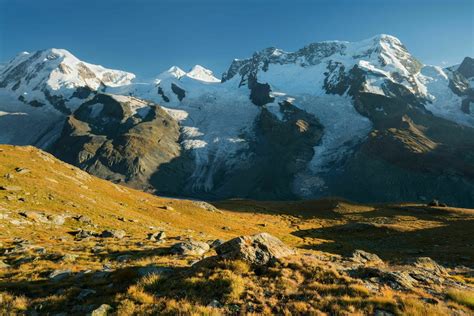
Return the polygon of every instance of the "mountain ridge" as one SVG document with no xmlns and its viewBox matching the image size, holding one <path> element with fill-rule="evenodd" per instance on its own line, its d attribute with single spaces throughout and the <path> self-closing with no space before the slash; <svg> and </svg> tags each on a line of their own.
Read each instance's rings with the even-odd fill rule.
<svg viewBox="0 0 474 316">
<path fill-rule="evenodd" d="M 134 74 L 91 67 L 96 71 L 92 77 L 80 76 L 69 83 L 70 89 L 62 90 L 68 83 L 56 85 L 42 85 L 42 107 L 13 89 L 17 80 L 11 70 L 21 62 L 16 62 L 0 72 L 0 110 L 7 113 L 0 117 L 0 126 L 5 126 L 8 131 L 3 137 L 8 143 L 35 144 L 31 139 L 42 139 L 36 143 L 70 162 L 103 177 L 123 181 L 137 187 L 169 195 L 180 195 L 213 199 L 244 197 L 264 199 L 292 199 L 339 195 L 360 201 L 420 200 L 438 197 L 459 205 L 470 206 L 474 203 L 474 182 L 469 170 L 473 165 L 473 157 L 461 153 L 472 148 L 474 120 L 472 79 L 468 78 L 472 64 L 468 58 L 455 69 L 426 66 L 414 58 L 400 40 L 390 35 L 379 35 L 359 42 L 330 41 L 310 44 L 295 52 L 285 52 L 276 48 L 267 48 L 246 59 L 234 60 L 220 81 L 210 71 L 198 65 L 188 72 L 173 66 L 150 83 L 133 82 Z M 155 106 L 172 128 L 161 128 L 158 135 L 141 130 L 133 137 L 120 133 L 105 133 L 91 127 L 92 111 L 86 116 L 79 115 L 78 109 L 92 101 L 99 117 L 104 105 L 99 100 L 116 99 L 114 107 L 121 109 L 130 107 L 131 97 L 141 101 L 143 114 Z M 56 114 L 47 119 L 35 138 L 12 125 L 38 118 L 50 110 Z M 174 154 L 164 160 L 159 157 L 166 147 L 154 146 L 154 153 L 145 160 L 144 151 L 127 151 L 140 143 L 153 144 L 161 139 L 175 139 L 171 142 L 164 141 Z M 116 131 L 128 129 L 132 121 L 140 122 L 144 117 L 119 114 Z M 74 157 L 56 147 L 72 146 L 77 149 Z M 104 73 L 114 74 L 108 82 L 100 76 Z M 55 57 L 51 74 L 60 66 Z M 106 144 L 120 144 L 126 136 L 124 148 Z M 48 54 L 42 52 L 39 57 L 47 60 Z M 74 65 L 91 65 L 75 60 Z M 437 183 L 438 189 L 430 189 L 431 183 Z M 21 87 L 27 78 L 19 78 Z M 29 75 L 17 70 L 18 74 Z"/>
</svg>

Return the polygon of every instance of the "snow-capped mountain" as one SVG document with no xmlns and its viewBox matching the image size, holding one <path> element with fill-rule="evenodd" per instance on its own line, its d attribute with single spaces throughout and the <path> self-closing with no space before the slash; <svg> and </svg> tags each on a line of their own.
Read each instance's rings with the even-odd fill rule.
<svg viewBox="0 0 474 316">
<path fill-rule="evenodd" d="M 50 104 L 60 111 L 68 114 L 80 105 L 92 92 L 108 86 L 113 87 L 128 84 L 136 77 L 132 74 L 122 71 L 107 69 L 101 66 L 90 64 L 80 60 L 65 49 L 48 49 L 33 53 L 23 52 L 19 54 L 8 63 L 0 72 L 0 87 L 10 91 L 21 101 L 37 107 Z"/>
<path fill-rule="evenodd" d="M 474 202 L 474 158 L 464 153 L 474 148 L 473 80 L 474 70 L 472 59 L 467 58 L 458 66 L 443 69 L 421 64 L 396 37 L 380 35 L 360 42 L 329 41 L 311 44 L 295 52 L 288 52 L 275 48 L 264 49 L 245 59 L 234 60 L 220 80 L 210 70 L 198 65 L 187 72 L 176 66 L 160 74 L 151 82 L 138 82 L 131 73 L 106 69 L 80 61 L 66 51 L 54 49 L 15 57 L 0 73 L 0 110 L 7 114 L 0 116 L 0 125 L 10 129 L 0 140 L 12 143 L 30 143 L 44 146 L 61 158 L 102 177 L 167 194 L 194 196 L 209 198 L 244 197 L 273 199 L 338 195 L 357 200 L 421 200 L 437 196 L 466 205 Z M 33 133 L 42 135 L 38 143 L 12 125 L 30 121 L 51 109 L 55 112 L 47 126 Z M 6 98 L 15 98 L 19 104 L 16 108 L 7 105 Z M 160 104 L 163 110 L 157 111 L 153 104 Z M 102 130 L 101 125 L 114 127 Z M 27 116 L 12 115 L 21 112 Z"/>
</svg>

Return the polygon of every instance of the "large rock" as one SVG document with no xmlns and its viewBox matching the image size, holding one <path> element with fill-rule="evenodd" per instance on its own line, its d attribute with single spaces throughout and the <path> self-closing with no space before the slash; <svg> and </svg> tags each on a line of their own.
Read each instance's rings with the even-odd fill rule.
<svg viewBox="0 0 474 316">
<path fill-rule="evenodd" d="M 375 254 L 374 254 L 361 250 L 355 250 L 352 255 L 352 258 L 351 258 L 354 262 L 359 263 L 366 265 L 382 265 L 385 263 Z"/>
<path fill-rule="evenodd" d="M 241 236 L 233 239 L 215 248 L 218 256 L 225 259 L 242 260 L 255 265 L 265 265 L 279 259 L 295 254 L 295 251 L 287 246 L 277 238 L 267 233 L 261 233 L 251 236 Z"/>
<path fill-rule="evenodd" d="M 101 237 L 104 238 L 114 238 L 121 239 L 125 237 L 126 236 L 126 232 L 122 230 L 118 229 L 119 230 L 105 230 L 101 233 Z"/>
<path fill-rule="evenodd" d="M 172 246 L 171 251 L 171 253 L 181 255 L 198 256 L 202 255 L 206 252 L 209 251 L 210 247 L 207 243 L 191 240 L 187 240 L 189 241 L 180 242 Z"/>
</svg>

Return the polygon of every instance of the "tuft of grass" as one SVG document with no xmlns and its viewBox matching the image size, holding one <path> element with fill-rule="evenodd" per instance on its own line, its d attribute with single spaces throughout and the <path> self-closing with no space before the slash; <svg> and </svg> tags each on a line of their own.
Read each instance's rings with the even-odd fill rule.
<svg viewBox="0 0 474 316">
<path fill-rule="evenodd" d="M 29 303 L 27 298 L 23 296 L 15 296 L 5 292 L 1 292 L 0 295 L 0 315 L 14 315 L 21 314 L 28 309 Z"/>
<path fill-rule="evenodd" d="M 400 315 L 421 316 L 444 316 L 450 314 L 449 310 L 443 305 L 435 305 L 429 304 L 424 302 L 419 299 L 411 298 L 406 298 L 402 300 Z"/>
<path fill-rule="evenodd" d="M 448 298 L 454 301 L 459 304 L 466 306 L 472 309 L 474 309 L 474 291 L 462 290 L 455 289 L 451 289 L 447 291 L 447 294 Z"/>
</svg>

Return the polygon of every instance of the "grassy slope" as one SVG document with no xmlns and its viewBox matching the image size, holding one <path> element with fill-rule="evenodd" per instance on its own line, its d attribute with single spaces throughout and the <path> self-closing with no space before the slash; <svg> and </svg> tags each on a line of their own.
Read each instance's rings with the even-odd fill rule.
<svg viewBox="0 0 474 316">
<path fill-rule="evenodd" d="M 199 207 L 191 201 L 157 197 L 90 176 L 84 172 L 32 147 L 1 146 L 0 147 L 0 186 L 20 186 L 20 191 L 0 191 L 0 248 L 14 250 L 15 238 L 28 239 L 33 247 L 23 252 L 0 253 L 0 259 L 11 265 L 10 269 L 0 270 L 0 290 L 28 296 L 28 300 L 17 299 L 16 305 L 43 305 L 45 309 L 58 310 L 85 288 L 92 288 L 101 293 L 88 298 L 84 304 L 112 302 L 114 297 L 123 293 L 137 280 L 137 268 L 151 264 L 167 267 L 188 266 L 196 258 L 182 258 L 166 254 L 166 249 L 181 237 L 191 237 L 198 240 L 227 239 L 239 235 L 265 231 L 275 235 L 291 246 L 299 247 L 302 252 L 313 253 L 321 250 L 344 255 L 355 249 L 362 249 L 376 253 L 386 260 L 396 262 L 419 256 L 429 256 L 443 263 L 473 266 L 474 250 L 468 233 L 474 230 L 474 211 L 454 208 L 429 208 L 419 205 L 358 205 L 337 199 L 295 202 L 264 202 L 233 200 L 216 203 L 221 212 L 212 212 Z M 25 210 L 43 211 L 48 214 L 88 215 L 96 226 L 85 226 L 71 217 L 61 226 L 31 222 L 18 225 L 14 220 L 25 221 L 17 212 Z M 110 228 L 126 230 L 128 237 L 121 240 L 92 239 L 78 242 L 68 233 L 82 227 L 97 232 Z M 47 276 L 54 269 L 71 269 L 73 277 L 59 283 L 50 281 Z M 168 239 L 162 244 L 146 240 L 147 233 L 162 230 L 166 231 Z M 95 277 L 94 272 L 102 271 L 106 265 L 115 271 L 105 279 Z M 75 254 L 79 257 L 73 262 L 56 260 L 65 254 Z M 131 259 L 124 261 L 117 260 L 120 255 L 132 255 Z M 28 173 L 18 173 L 15 168 L 30 169 Z M 362 228 L 352 223 L 370 223 Z M 38 247 L 45 247 L 44 253 L 38 252 Z M 170 206 L 175 210 L 167 210 L 165 206 Z M 84 275 L 85 270 L 93 271 Z"/>
</svg>

